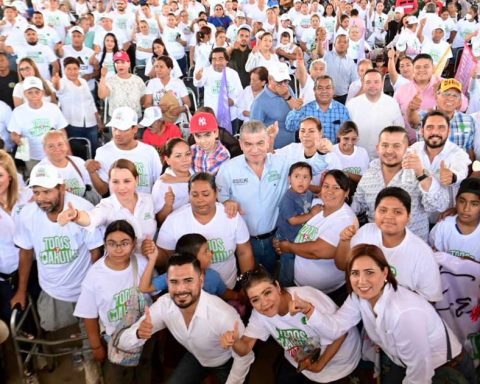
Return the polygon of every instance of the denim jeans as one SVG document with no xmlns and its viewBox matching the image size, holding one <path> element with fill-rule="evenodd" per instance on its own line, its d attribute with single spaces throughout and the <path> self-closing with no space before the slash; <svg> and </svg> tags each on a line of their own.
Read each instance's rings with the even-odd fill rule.
<svg viewBox="0 0 480 384">
<path fill-rule="evenodd" d="M 294 271 L 295 255 L 291 253 L 285 253 L 280 256 L 280 261 L 279 282 L 282 287 L 287 287 L 294 286 Z"/>
<path fill-rule="evenodd" d="M 212 373 L 216 378 L 218 383 L 223 384 L 227 381 L 233 362 L 232 358 L 222 365 L 217 367 L 205 367 L 201 365 L 194 355 L 187 351 L 180 361 L 172 375 L 168 378 L 167 384 L 200 384 L 209 373 Z"/>
<path fill-rule="evenodd" d="M 251 237 L 251 242 L 255 259 L 256 262 L 266 268 L 269 273 L 273 274 L 275 269 L 276 255 L 272 242 L 274 235 L 265 239 L 259 240 Z"/>
</svg>

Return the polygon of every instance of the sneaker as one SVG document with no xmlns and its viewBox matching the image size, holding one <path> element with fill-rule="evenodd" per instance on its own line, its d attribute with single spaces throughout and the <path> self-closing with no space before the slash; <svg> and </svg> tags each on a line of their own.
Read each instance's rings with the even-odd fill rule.
<svg viewBox="0 0 480 384">
<path fill-rule="evenodd" d="M 83 362 L 83 366 L 85 374 L 85 383 L 88 384 L 100 384 L 104 381 L 102 379 L 100 367 L 98 363 L 92 360 L 84 360 Z"/>
</svg>

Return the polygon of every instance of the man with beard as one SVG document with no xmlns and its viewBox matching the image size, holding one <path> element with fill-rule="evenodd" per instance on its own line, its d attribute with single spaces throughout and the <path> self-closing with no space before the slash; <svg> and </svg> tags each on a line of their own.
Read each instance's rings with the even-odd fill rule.
<svg viewBox="0 0 480 384">
<path fill-rule="evenodd" d="M 27 299 L 27 287 L 34 256 L 35 255 L 37 262 L 39 284 L 42 290 L 38 299 L 37 306 L 41 327 L 46 331 L 54 331 L 79 322 L 73 315 L 75 304 L 80 294 L 81 284 L 90 266 L 101 257 L 102 235 L 101 227 L 90 231 L 76 225 L 64 226 L 57 225 L 57 216 L 69 203 L 88 211 L 94 207 L 87 201 L 73 194 L 66 192 L 64 183 L 56 168 L 51 165 L 36 165 L 32 172 L 29 185 L 33 193 L 33 202 L 27 203 L 20 212 L 16 221 L 17 228 L 14 237 L 14 243 L 20 248 L 19 265 L 18 273 L 19 277 L 18 288 L 11 301 L 12 307 L 19 303 L 24 310 Z"/>
<path fill-rule="evenodd" d="M 33 15 L 31 20 L 36 29 L 39 43 L 45 45 L 49 47 L 53 50 L 55 48 L 55 44 L 59 43 L 61 41 L 59 36 L 57 32 L 51 27 L 45 25 L 43 13 L 36 11 L 33 14 Z"/>
<path fill-rule="evenodd" d="M 59 73 L 59 67 L 56 56 L 50 47 L 39 43 L 37 31 L 35 27 L 31 25 L 26 27 L 24 34 L 27 43 L 26 45 L 10 47 L 13 52 L 17 55 L 17 62 L 26 57 L 30 58 L 34 61 L 38 68 L 40 73 L 44 79 L 51 80 L 50 65 L 52 66 L 52 74 L 56 74 Z"/>
<path fill-rule="evenodd" d="M 227 48 L 227 52 L 230 56 L 230 59 L 228 63 L 228 67 L 234 69 L 238 74 L 240 78 L 243 89 L 249 85 L 250 85 L 250 74 L 245 69 L 245 65 L 248 59 L 248 57 L 251 51 L 249 44 L 251 32 L 251 27 L 245 24 L 243 24 L 238 28 L 236 40 L 231 47 Z"/>
<path fill-rule="evenodd" d="M 179 343 L 185 347 L 187 351 L 170 377 L 168 383 L 182 384 L 196 382 L 200 382 L 210 373 L 214 374 L 220 383 L 239 384 L 243 383 L 251 364 L 255 360 L 252 352 L 241 358 L 231 350 L 223 349 L 220 344 L 220 338 L 228 330 L 235 329 L 242 335 L 245 328 L 236 310 L 221 299 L 202 290 L 204 278 L 198 259 L 188 254 L 176 254 L 169 258 L 167 269 L 168 295 L 161 296 L 151 307 L 145 309 L 145 315 L 120 336 L 119 347 L 125 350 L 129 350 L 144 344 L 146 340 L 151 338 L 152 334 L 166 327 Z"/>
<path fill-rule="evenodd" d="M 457 79 L 444 79 L 439 84 L 435 97 L 436 105 L 433 109 L 442 113 L 447 116 L 450 122 L 449 140 L 466 151 L 472 160 L 475 158 L 474 149 L 475 125 L 475 121 L 473 117 L 467 114 L 458 111 L 462 98 L 462 85 Z M 421 122 L 428 113 L 428 110 L 419 111 L 417 108 L 408 115 L 410 125 L 418 130 Z"/>
<path fill-rule="evenodd" d="M 411 146 L 420 158 L 425 168 L 426 172 L 436 178 L 443 188 L 449 192 L 449 207 L 453 207 L 457 188 L 463 179 L 467 178 L 468 172 L 468 168 L 471 163 L 469 156 L 463 149 L 449 140 L 451 132 L 450 120 L 445 114 L 437 110 L 427 113 L 423 118 L 420 133 L 423 140 L 416 143 Z"/>
<path fill-rule="evenodd" d="M 427 212 L 440 212 L 449 207 L 448 191 L 442 187 L 438 180 L 426 172 L 421 158 L 412 150 L 407 152 L 408 146 L 408 135 L 404 128 L 396 126 L 388 126 L 380 133 L 377 147 L 378 159 L 373 159 L 358 185 L 353 199 L 352 208 L 356 214 L 367 213 L 369 222 L 374 222 L 375 202 L 378 193 L 385 187 L 399 187 L 407 191 L 411 197 L 411 218 L 408 226 L 411 231 L 426 241 L 429 233 L 429 224 Z"/>
</svg>

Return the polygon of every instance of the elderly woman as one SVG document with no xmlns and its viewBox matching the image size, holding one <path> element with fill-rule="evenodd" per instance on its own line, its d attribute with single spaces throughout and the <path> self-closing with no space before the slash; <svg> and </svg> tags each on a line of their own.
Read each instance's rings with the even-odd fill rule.
<svg viewBox="0 0 480 384">
<path fill-rule="evenodd" d="M 98 145 L 98 131 L 99 125 L 103 124 L 95 106 L 95 102 L 89 88 L 87 81 L 80 77 L 80 63 L 77 58 L 67 57 L 64 61 L 64 77 L 60 78 L 57 73 L 52 79 L 53 85 L 57 92 L 59 99 L 61 109 L 69 124 L 67 128 L 67 133 L 69 137 L 82 137 L 88 139 L 90 143 L 93 157 L 95 156 L 96 149 Z"/>
<path fill-rule="evenodd" d="M 257 67 L 250 72 L 250 85 L 245 88 L 242 92 L 239 98 L 237 103 L 238 117 L 240 120 L 247 121 L 250 119 L 250 114 L 251 106 L 256 97 L 262 92 L 264 88 L 268 81 L 268 70 L 264 67 Z"/>
<path fill-rule="evenodd" d="M 130 59 L 128 55 L 125 51 L 118 51 L 113 56 L 113 60 L 115 65 L 116 75 L 107 77 L 107 67 L 102 67 L 100 81 L 98 85 L 98 94 L 99 98 L 104 99 L 108 98 L 109 115 L 111 115 L 116 108 L 124 106 L 128 106 L 137 112 L 138 118 L 142 116 L 142 102 L 146 87 L 142 79 L 138 76 L 130 73 Z"/>
<path fill-rule="evenodd" d="M 462 372 L 471 384 L 478 383 L 472 363 L 467 353 L 462 353 L 462 346 L 453 332 L 448 328 L 430 303 L 423 297 L 398 284 L 393 271 L 380 248 L 374 245 L 359 244 L 350 251 L 345 276 L 350 295 L 342 306 L 334 315 L 323 313 L 309 319 L 308 324 L 322 332 L 330 332 L 333 337 L 339 337 L 361 321 L 369 338 L 380 348 L 382 366 L 381 381 L 390 384 L 411 383 L 420 384 L 436 382 L 435 377 L 440 377 L 443 369 L 447 367 L 452 377 L 452 366 Z M 460 372 L 453 371 L 457 380 L 462 378 Z"/>
</svg>

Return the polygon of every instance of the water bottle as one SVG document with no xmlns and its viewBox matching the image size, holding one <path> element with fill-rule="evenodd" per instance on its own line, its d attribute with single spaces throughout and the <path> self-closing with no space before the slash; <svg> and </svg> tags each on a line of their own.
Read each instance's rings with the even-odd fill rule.
<svg viewBox="0 0 480 384">
<path fill-rule="evenodd" d="M 414 184 L 416 182 L 416 178 L 415 171 L 412 169 L 404 169 L 402 170 L 401 181 L 403 186 Z M 413 149 L 409 148 L 408 148 L 404 157 L 404 158 L 408 156 L 410 153 L 414 153 Z"/>
</svg>

